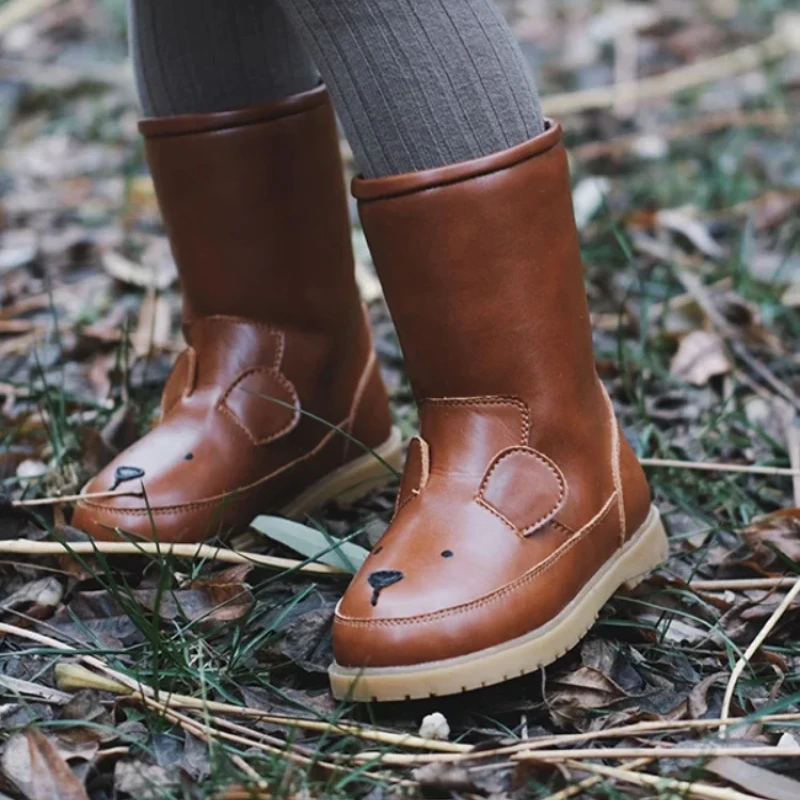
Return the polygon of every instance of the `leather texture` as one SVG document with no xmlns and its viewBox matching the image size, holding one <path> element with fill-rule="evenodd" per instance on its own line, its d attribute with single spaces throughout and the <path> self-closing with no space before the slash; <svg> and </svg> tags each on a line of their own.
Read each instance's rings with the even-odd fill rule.
<svg viewBox="0 0 800 800">
<path fill-rule="evenodd" d="M 566 158 L 559 127 L 552 122 L 544 134 L 518 147 L 478 160 L 421 173 L 353 182 L 362 221 L 396 326 L 420 411 L 420 437 L 411 444 L 393 522 L 340 601 L 333 625 L 336 663 L 345 667 L 408 666 L 462 656 L 512 640 L 540 628 L 559 614 L 648 516 L 650 492 L 637 459 L 621 435 L 610 402 L 597 376 Z M 392 575 L 391 585 L 373 577 L 377 573 Z"/>
<path fill-rule="evenodd" d="M 363 453 L 313 415 L 341 428 L 372 448 L 389 438 L 391 427 L 387 398 L 376 364 L 369 329 L 355 283 L 349 221 L 335 119 L 326 91 L 320 88 L 274 104 L 225 113 L 146 120 L 141 125 L 153 179 L 181 279 L 187 349 L 178 357 L 164 390 L 159 425 L 112 462 L 84 488 L 84 493 L 107 492 L 117 483 L 119 495 L 109 499 L 87 499 L 78 503 L 72 524 L 99 539 L 113 539 L 118 528 L 142 538 L 171 542 L 196 542 L 245 527 L 256 514 L 277 511 L 318 480 Z M 131 478 L 119 484 L 120 471 Z"/>
</svg>

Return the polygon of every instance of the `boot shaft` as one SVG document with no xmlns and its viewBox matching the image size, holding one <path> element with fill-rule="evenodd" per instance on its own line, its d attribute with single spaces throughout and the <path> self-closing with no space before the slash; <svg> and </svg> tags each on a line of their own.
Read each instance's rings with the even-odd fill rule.
<svg viewBox="0 0 800 800">
<path fill-rule="evenodd" d="M 615 491 L 625 496 L 623 515 L 640 522 L 649 509 L 649 490 L 628 443 L 620 436 L 609 399 L 597 376 L 577 229 L 574 220 L 568 166 L 559 126 L 551 122 L 544 134 L 508 150 L 468 162 L 417 173 L 372 180 L 355 180 L 353 186 L 365 231 L 404 353 L 406 369 L 420 407 L 420 431 L 430 473 L 467 476 L 480 482 L 496 455 L 509 448 L 532 448 L 555 464 L 566 487 L 557 520 L 574 531 L 587 524 Z M 516 491 L 519 472 L 508 458 L 492 473 L 494 485 L 503 485 L 501 505 L 515 518 L 543 519 L 548 517 L 534 493 Z"/>
<path fill-rule="evenodd" d="M 281 101 L 234 111 L 143 120 L 139 127 L 145 138 L 147 158 L 182 283 L 185 320 L 214 315 L 229 315 L 267 322 L 279 328 L 328 333 L 346 319 L 359 318 L 348 213 L 335 117 L 326 90 L 322 87 Z"/>
<path fill-rule="evenodd" d="M 459 165 L 375 181 L 355 180 L 353 186 L 365 230 L 405 354 L 408 373 L 418 398 L 505 395 L 524 397 L 536 418 L 536 408 L 541 402 L 543 411 L 574 406 L 576 399 L 593 390 L 595 379 L 590 324 L 565 154 L 558 127 L 552 124 L 545 134 L 510 150 Z"/>
</svg>

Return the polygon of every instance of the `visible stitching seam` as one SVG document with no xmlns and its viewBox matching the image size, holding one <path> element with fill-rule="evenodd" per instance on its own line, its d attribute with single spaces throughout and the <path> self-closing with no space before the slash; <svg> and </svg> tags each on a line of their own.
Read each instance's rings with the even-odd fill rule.
<svg viewBox="0 0 800 800">
<path fill-rule="evenodd" d="M 212 127 L 186 131 L 163 133 L 145 133 L 141 134 L 147 139 L 176 139 L 191 136 L 200 136 L 208 134 L 222 133 L 262 125 L 267 126 L 274 122 L 279 122 L 317 111 L 321 108 L 321 103 L 307 108 L 300 108 L 276 117 L 269 117 L 235 123 L 220 122 L 218 127 Z"/>
<path fill-rule="evenodd" d="M 300 417 L 300 401 L 294 386 L 280 371 L 273 367 L 254 367 L 245 370 L 239 374 L 224 393 L 218 402 L 217 409 L 228 417 L 243 430 L 253 445 L 258 446 L 267 444 L 288 433 L 298 424 Z M 246 425 L 227 404 L 227 400 L 233 390 L 248 376 L 260 372 L 265 372 L 275 378 L 287 391 L 292 399 L 294 410 L 291 418 L 283 427 L 267 436 L 260 439 L 256 438 Z M 266 398 L 264 402 L 269 402 Z"/>
<path fill-rule="evenodd" d="M 473 500 L 497 516 L 508 525 L 517 535 L 524 537 L 533 533 L 556 515 L 563 507 L 567 492 L 567 482 L 559 467 L 549 457 L 530 447 L 525 446 L 521 447 L 508 448 L 497 455 L 483 478 L 478 493 Z M 554 476 L 559 486 L 559 496 L 554 506 L 539 519 L 521 531 L 493 505 L 485 499 L 484 493 L 491 476 L 502 461 L 518 452 L 534 457 L 542 463 Z"/>
<path fill-rule="evenodd" d="M 520 398 L 515 396 L 498 396 L 486 395 L 482 396 L 453 398 L 447 397 L 433 397 L 423 398 L 418 405 L 422 406 L 428 404 L 458 406 L 479 406 L 483 405 L 502 406 L 513 406 L 521 412 L 522 418 L 522 428 L 520 442 L 523 446 L 528 444 L 530 432 L 530 411 L 527 404 Z"/>
<path fill-rule="evenodd" d="M 180 359 L 184 358 L 188 360 L 188 376 L 181 391 L 180 395 L 173 400 L 168 407 L 162 408 L 160 419 L 162 421 L 172 409 L 176 407 L 179 402 L 187 397 L 192 393 L 196 379 L 196 352 L 193 347 L 187 346 L 179 355 L 174 364 L 167 379 L 162 395 L 162 399 Z"/>
<path fill-rule="evenodd" d="M 421 470 L 419 486 L 411 490 L 408 497 L 400 503 L 400 493 L 398 493 L 394 509 L 393 519 L 406 504 L 415 497 L 420 496 L 428 482 L 430 474 L 430 454 L 428 443 L 420 436 L 414 436 L 411 441 L 417 440 L 419 443 L 419 447 L 421 463 Z"/>
<path fill-rule="evenodd" d="M 77 501 L 86 507 L 120 515 L 130 515 L 139 516 L 153 514 L 176 514 L 208 507 L 229 499 L 238 497 L 255 489 L 291 468 L 308 460 L 319 454 L 338 431 L 331 429 L 313 449 L 301 456 L 287 463 L 265 476 L 252 483 L 234 490 L 201 501 L 173 506 L 154 507 L 139 509 L 121 508 L 84 500 Z M 341 427 L 343 423 L 339 423 L 336 427 Z"/>
<path fill-rule="evenodd" d="M 563 532 L 571 536 L 576 534 L 576 531 L 572 528 L 556 519 L 552 519 L 549 524 L 559 529 Z"/>
<path fill-rule="evenodd" d="M 393 193 L 370 198 L 363 198 L 357 197 L 359 204 L 375 203 L 399 198 L 413 194 L 423 194 L 447 188 L 447 187 L 470 181 L 475 181 L 482 184 L 486 179 L 503 173 L 515 168 L 540 156 L 546 156 L 554 151 L 562 142 L 557 140 L 547 147 L 534 153 L 522 157 L 517 161 L 503 166 L 495 167 L 488 166 L 484 169 L 467 175 L 454 176 L 436 184 L 422 187 L 415 186 L 397 190 Z"/>
<path fill-rule="evenodd" d="M 352 435 L 355 422 L 361 403 L 365 394 L 371 378 L 373 369 L 376 365 L 377 360 L 374 349 L 370 346 L 369 352 L 366 364 L 361 374 L 349 411 L 347 426 L 345 430 L 348 434 Z M 352 443 L 349 439 L 343 436 L 342 461 L 346 459 L 348 450 Z"/>
<path fill-rule="evenodd" d="M 404 508 L 409 502 L 415 498 L 420 496 L 421 492 L 417 489 L 412 489 L 407 497 L 400 504 L 399 499 L 399 493 L 398 495 L 396 505 L 393 516 L 392 522 L 402 508 Z"/>
<path fill-rule="evenodd" d="M 604 385 L 600 383 L 610 417 L 611 428 L 612 476 L 614 485 L 618 498 L 618 508 L 620 527 L 620 543 L 624 544 L 626 537 L 626 529 L 627 525 L 624 504 L 624 496 L 620 468 L 620 458 L 621 446 L 619 426 L 610 397 Z"/>
<path fill-rule="evenodd" d="M 388 627 L 434 621 L 486 606 L 504 597 L 530 582 L 544 571 L 550 568 L 563 558 L 565 554 L 580 542 L 606 518 L 617 496 L 615 491 L 607 500 L 601 509 L 590 522 L 549 556 L 519 578 L 480 598 L 457 606 L 411 617 L 405 617 L 393 619 L 363 619 L 344 616 L 336 612 L 337 622 L 353 627 Z"/>
</svg>

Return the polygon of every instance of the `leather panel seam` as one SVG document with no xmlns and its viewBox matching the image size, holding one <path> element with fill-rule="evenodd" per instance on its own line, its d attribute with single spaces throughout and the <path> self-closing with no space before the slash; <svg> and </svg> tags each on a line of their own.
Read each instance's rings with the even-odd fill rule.
<svg viewBox="0 0 800 800">
<path fill-rule="evenodd" d="M 620 529 L 620 543 L 624 544 L 627 533 L 627 524 L 624 505 L 624 495 L 620 467 L 621 445 L 621 433 L 611 399 L 605 387 L 602 383 L 600 383 L 610 419 L 611 431 L 611 455 L 612 479 L 618 498 L 618 509 Z"/>
<path fill-rule="evenodd" d="M 501 519 L 519 536 L 523 538 L 537 531 L 552 518 L 563 508 L 567 494 L 567 482 L 562 472 L 554 462 L 544 454 L 530 447 L 525 446 L 521 447 L 508 448 L 497 455 L 483 478 L 478 492 L 474 500 Z M 559 496 L 553 507 L 533 523 L 521 530 L 503 515 L 495 506 L 485 499 L 484 493 L 491 476 L 504 459 L 521 452 L 538 459 L 553 475 L 559 486 Z"/>
<path fill-rule="evenodd" d="M 337 430 L 331 430 L 311 451 L 287 463 L 265 476 L 250 484 L 207 499 L 185 504 L 145 508 L 123 508 L 81 500 L 77 501 L 85 507 L 108 513 L 123 515 L 128 514 L 137 515 L 177 513 L 200 509 L 229 499 L 238 497 L 257 488 L 286 471 L 316 456 L 336 434 Z"/>
<path fill-rule="evenodd" d="M 337 610 L 336 615 L 336 622 L 353 627 L 371 627 L 375 626 L 388 627 L 429 622 L 478 609 L 495 602 L 529 583 L 545 571 L 556 565 L 567 553 L 607 518 L 617 497 L 614 491 L 593 519 L 570 539 L 520 577 L 484 596 L 460 605 L 420 615 L 390 619 L 368 619 L 343 616 Z"/>
<path fill-rule="evenodd" d="M 217 409 L 228 417 L 243 431 L 254 446 L 262 446 L 284 436 L 296 427 L 300 419 L 300 401 L 294 385 L 275 367 L 253 367 L 245 370 L 237 376 L 224 393 L 218 402 Z M 227 404 L 227 400 L 230 395 L 244 379 L 259 372 L 265 372 L 275 378 L 278 383 L 284 388 L 292 399 L 293 413 L 289 421 L 281 428 L 265 437 L 258 439 L 254 436 L 246 425 Z M 255 394 L 266 402 L 271 402 L 270 398 Z"/>
<path fill-rule="evenodd" d="M 528 444 L 530 432 L 530 411 L 528 405 L 520 398 L 512 395 L 506 396 L 481 395 L 472 397 L 431 397 L 423 398 L 420 402 L 421 407 L 427 404 L 471 407 L 476 406 L 505 406 L 518 408 L 522 415 L 522 427 L 520 442 L 523 446 Z"/>
</svg>

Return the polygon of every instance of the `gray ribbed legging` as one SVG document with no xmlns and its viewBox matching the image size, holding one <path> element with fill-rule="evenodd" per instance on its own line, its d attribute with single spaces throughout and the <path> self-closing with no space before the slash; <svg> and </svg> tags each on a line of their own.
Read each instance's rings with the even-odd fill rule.
<svg viewBox="0 0 800 800">
<path fill-rule="evenodd" d="M 543 131 L 542 117 L 536 89 L 514 36 L 492 0 L 129 0 L 131 48 L 143 113 L 152 116 L 221 111 L 274 100 L 311 88 L 324 78 L 362 174 L 369 178 L 436 167 L 486 155 L 520 143 Z"/>
</svg>

